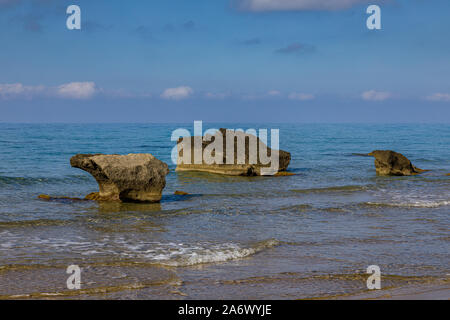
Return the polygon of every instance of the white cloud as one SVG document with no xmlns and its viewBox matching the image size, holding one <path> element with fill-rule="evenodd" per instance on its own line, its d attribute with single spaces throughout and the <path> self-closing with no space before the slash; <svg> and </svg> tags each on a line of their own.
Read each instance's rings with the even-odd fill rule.
<svg viewBox="0 0 450 320">
<path fill-rule="evenodd" d="M 290 94 L 289 94 L 288 98 L 292 100 L 297 100 L 304 101 L 311 100 L 315 99 L 315 96 L 311 94 L 303 93 L 292 93 Z"/>
<path fill-rule="evenodd" d="M 277 96 L 281 95 L 281 92 L 276 90 L 271 90 L 267 92 L 267 95 L 272 96 Z"/>
<path fill-rule="evenodd" d="M 96 86 L 94 82 L 72 82 L 66 84 L 60 85 L 57 89 L 57 95 L 64 98 L 79 99 L 88 99 L 92 97 L 97 91 Z"/>
<path fill-rule="evenodd" d="M 239 0 L 238 2 L 241 9 L 245 10 L 258 12 L 271 11 L 291 11 L 314 10 L 338 10 L 350 8 L 351 6 L 359 4 L 380 2 L 380 0 Z"/>
<path fill-rule="evenodd" d="M 428 100 L 431 101 L 439 101 L 450 102 L 450 94 L 446 93 L 435 93 L 425 98 Z"/>
<path fill-rule="evenodd" d="M 369 91 L 363 92 L 361 95 L 362 99 L 363 99 L 367 101 L 383 101 L 388 99 L 392 97 L 392 95 L 390 92 L 386 92 L 371 90 Z"/>
<path fill-rule="evenodd" d="M 47 87 L 42 85 L 36 86 L 26 86 L 21 83 L 5 84 L 0 84 L 0 97 L 5 99 L 16 98 L 31 98 L 36 96 L 43 97 L 49 97 L 53 96 L 66 98 L 83 99 L 91 98 L 97 91 L 95 83 L 91 82 L 73 82 L 54 87 Z"/>
<path fill-rule="evenodd" d="M 5 95 L 17 95 L 23 93 L 25 89 L 24 88 L 23 84 L 19 83 L 14 83 L 16 84 L 0 84 L 0 93 L 2 96 Z"/>
<path fill-rule="evenodd" d="M 44 86 L 25 86 L 21 83 L 15 83 L 13 84 L 0 84 L 0 95 L 2 98 L 6 98 L 21 97 L 30 98 L 32 95 L 43 92 L 45 88 Z"/>
<path fill-rule="evenodd" d="M 182 87 L 173 88 L 169 88 L 164 91 L 161 95 L 161 98 L 165 99 L 174 100 L 180 100 L 188 98 L 194 93 L 193 89 L 187 86 L 180 86 Z"/>
<path fill-rule="evenodd" d="M 55 86 L 45 86 L 41 85 L 35 86 L 28 86 L 21 83 L 12 83 L 0 84 L 0 99 L 15 99 L 48 98 L 82 99 L 88 99 L 93 97 L 96 95 L 103 97 L 130 99 L 135 98 L 140 98 L 144 99 L 153 97 L 150 92 L 137 92 L 124 89 L 119 89 L 109 90 L 97 87 L 97 85 L 93 82 L 72 82 Z"/>
</svg>

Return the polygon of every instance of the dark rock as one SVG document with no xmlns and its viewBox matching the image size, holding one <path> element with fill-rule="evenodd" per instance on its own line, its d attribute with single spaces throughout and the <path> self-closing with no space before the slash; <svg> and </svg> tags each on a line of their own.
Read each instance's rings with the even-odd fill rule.
<svg viewBox="0 0 450 320">
<path fill-rule="evenodd" d="M 369 156 L 375 157 L 375 161 L 376 173 L 379 175 L 402 176 L 407 176 L 419 174 L 426 171 L 418 168 L 412 165 L 411 161 L 401 154 L 393 151 L 387 150 L 377 150 L 370 153 Z"/>
</svg>

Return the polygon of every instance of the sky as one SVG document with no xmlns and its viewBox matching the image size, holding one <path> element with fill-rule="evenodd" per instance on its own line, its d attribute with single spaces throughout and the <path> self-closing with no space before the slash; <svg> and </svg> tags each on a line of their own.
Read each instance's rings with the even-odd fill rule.
<svg viewBox="0 0 450 320">
<path fill-rule="evenodd" d="M 450 122 L 450 0 L 161 0 L 145 1 L 95 0 L 0 0 L 0 122 L 190 122 L 197 120 L 212 122 L 372 122 L 383 123 L 416 122 Z M 381 30 L 369 30 L 366 25 L 367 7 L 376 3 L 381 9 Z M 70 30 L 66 27 L 67 7 L 74 4 L 81 8 L 81 30 Z"/>
</svg>

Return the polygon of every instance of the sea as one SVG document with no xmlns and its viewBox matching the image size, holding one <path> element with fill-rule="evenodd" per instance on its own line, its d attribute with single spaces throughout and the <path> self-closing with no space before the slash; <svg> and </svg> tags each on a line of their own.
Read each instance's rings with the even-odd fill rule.
<svg viewBox="0 0 450 320">
<path fill-rule="evenodd" d="M 159 124 L 16 124 L 0 123 L 0 299 L 313 299 L 346 297 L 367 292 L 371 266 L 378 266 L 382 290 L 412 285 L 449 284 L 450 267 L 450 144 L 450 124 L 282 124 L 260 123 L 204 123 L 203 128 L 279 129 L 280 149 L 290 152 L 292 158 L 288 170 L 295 175 L 276 177 L 237 177 L 195 172 L 176 172 L 170 156 L 176 143 L 170 139 L 175 129 L 184 128 L 193 132 L 193 123 Z M 161 202 L 155 204 L 119 203 L 67 200 L 45 201 L 37 198 L 42 194 L 58 197 L 80 198 L 99 189 L 92 175 L 70 166 L 70 158 L 77 153 L 127 154 L 132 153 L 150 153 L 170 166 Z M 384 177 L 376 175 L 373 158 L 363 155 L 377 149 L 397 151 L 405 155 L 419 168 L 431 170 L 420 175 L 404 177 Z M 183 191 L 190 195 L 174 195 L 175 191 Z"/>
</svg>

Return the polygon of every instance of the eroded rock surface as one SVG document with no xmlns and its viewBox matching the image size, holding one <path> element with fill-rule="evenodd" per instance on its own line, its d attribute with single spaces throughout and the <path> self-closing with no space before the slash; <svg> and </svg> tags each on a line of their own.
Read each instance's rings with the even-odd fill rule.
<svg viewBox="0 0 450 320">
<path fill-rule="evenodd" d="M 101 201 L 144 202 L 157 202 L 161 200 L 162 192 L 166 183 L 165 178 L 169 171 L 167 164 L 157 159 L 151 154 L 108 155 L 97 154 L 79 154 L 71 158 L 70 162 L 72 167 L 78 168 L 88 172 L 95 178 L 99 185 L 99 193 L 94 193 L 86 197 L 86 199 Z"/>
<path fill-rule="evenodd" d="M 410 160 L 401 154 L 390 150 L 377 150 L 370 153 L 369 152 L 369 156 L 375 157 L 375 161 L 376 173 L 379 175 L 404 176 L 416 175 L 426 171 L 418 168 L 413 165 Z"/>
<path fill-rule="evenodd" d="M 266 145 L 256 136 L 239 131 L 232 132 L 232 130 L 220 129 L 216 134 L 203 137 L 194 137 L 180 138 L 178 141 L 178 162 L 176 171 L 197 171 L 239 176 L 274 175 L 278 172 L 286 171 L 292 157 L 290 153 L 282 150 L 273 150 Z M 189 162 L 185 157 L 186 153 L 190 153 Z M 277 159 L 278 165 L 274 167 L 274 159 Z M 231 146 L 227 151 L 227 145 Z M 228 134 L 231 130 L 232 134 Z"/>
</svg>

